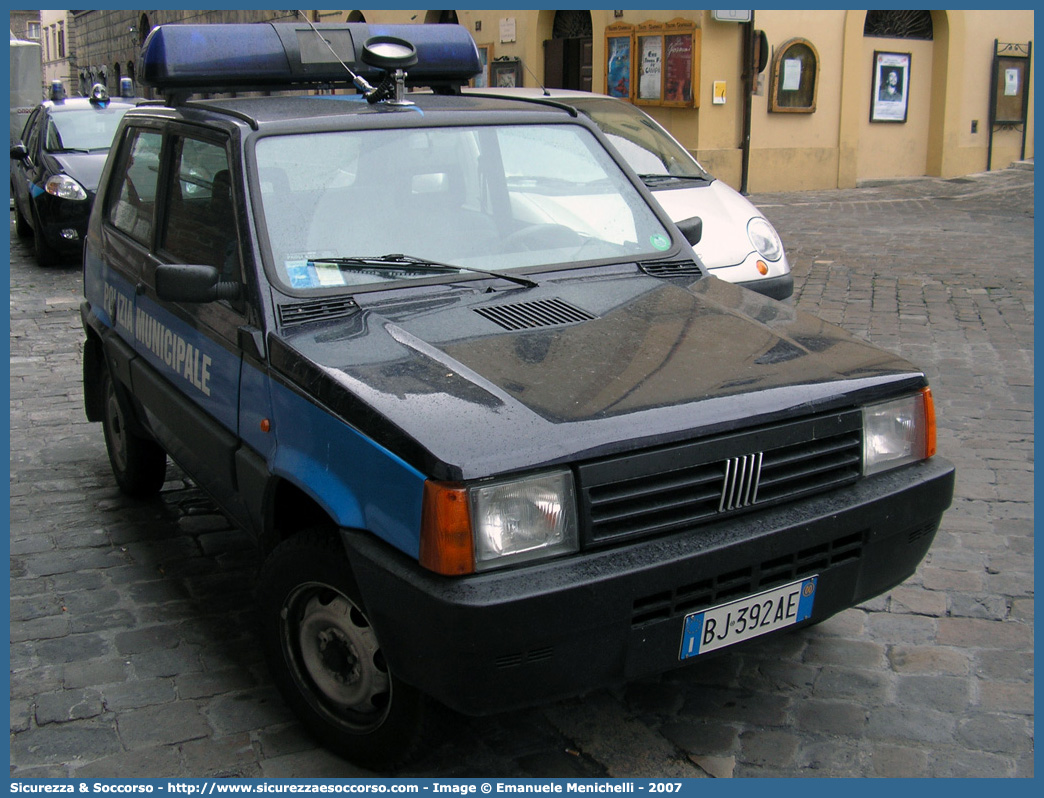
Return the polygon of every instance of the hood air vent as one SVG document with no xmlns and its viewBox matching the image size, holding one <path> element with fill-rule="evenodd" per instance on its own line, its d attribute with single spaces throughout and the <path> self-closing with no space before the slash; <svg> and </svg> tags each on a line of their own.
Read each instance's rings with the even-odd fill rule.
<svg viewBox="0 0 1044 798">
<path fill-rule="evenodd" d="M 330 297 L 296 304 L 278 306 L 280 326 L 287 327 L 305 324 L 316 321 L 324 321 L 349 316 L 359 310 L 358 306 L 352 297 Z"/>
<path fill-rule="evenodd" d="M 639 269 L 650 276 L 663 278 L 676 277 L 697 277 L 703 274 L 698 265 L 692 260 L 685 261 L 667 261 L 639 262 Z"/>
<path fill-rule="evenodd" d="M 497 305 L 475 308 L 475 312 L 505 329 L 513 331 L 569 324 L 592 320 L 596 317 L 559 299 L 552 299 L 512 304 Z"/>
</svg>

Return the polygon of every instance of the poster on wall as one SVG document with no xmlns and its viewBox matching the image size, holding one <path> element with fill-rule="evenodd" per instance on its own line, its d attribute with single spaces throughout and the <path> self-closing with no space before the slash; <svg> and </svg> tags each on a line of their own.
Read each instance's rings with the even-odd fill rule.
<svg viewBox="0 0 1044 798">
<path fill-rule="evenodd" d="M 638 97 L 643 100 L 660 100 L 662 83 L 662 56 L 663 40 L 661 36 L 643 36 L 638 38 L 640 54 L 640 75 L 638 89 Z"/>
<path fill-rule="evenodd" d="M 631 53 L 631 40 L 629 36 L 616 36 L 607 39 L 608 46 L 607 89 L 609 96 L 626 99 L 630 99 Z"/>
<path fill-rule="evenodd" d="M 893 53 L 874 51 L 874 62 L 870 122 L 905 122 L 907 118 L 911 53 Z"/>
<path fill-rule="evenodd" d="M 666 45 L 665 68 L 665 104 L 691 105 L 693 98 L 692 87 L 693 61 L 693 39 L 690 33 L 680 35 L 666 35 L 665 40 Z"/>
</svg>

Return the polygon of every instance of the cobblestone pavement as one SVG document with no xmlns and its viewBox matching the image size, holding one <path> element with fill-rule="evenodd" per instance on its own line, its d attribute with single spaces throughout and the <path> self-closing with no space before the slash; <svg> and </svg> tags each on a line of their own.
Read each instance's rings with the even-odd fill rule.
<svg viewBox="0 0 1044 798">
<path fill-rule="evenodd" d="M 940 451 L 958 467 L 957 495 L 928 558 L 907 584 L 823 624 L 652 679 L 535 709 L 480 719 L 446 716 L 442 733 L 409 772 L 420 776 L 1032 776 L 1033 767 L 1033 172 L 1010 170 L 952 180 L 920 179 L 857 189 L 753 196 L 782 233 L 796 271 L 795 303 L 909 358 L 927 371 L 936 396 Z M 84 422 L 80 390 L 79 268 L 39 269 L 22 241 L 11 245 L 11 774 L 19 776 L 143 777 L 148 776 L 344 777 L 365 774 L 319 748 L 302 733 L 271 686 L 254 640 L 251 583 L 258 563 L 249 543 L 175 470 L 157 502 L 137 503 L 120 495 L 111 477 L 99 426 Z"/>
</svg>

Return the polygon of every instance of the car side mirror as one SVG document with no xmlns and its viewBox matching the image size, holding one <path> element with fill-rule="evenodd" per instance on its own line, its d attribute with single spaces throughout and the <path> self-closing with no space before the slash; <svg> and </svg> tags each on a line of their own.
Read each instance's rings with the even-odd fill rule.
<svg viewBox="0 0 1044 798">
<path fill-rule="evenodd" d="M 238 282 L 221 281 L 219 270 L 215 267 L 206 265 L 162 264 L 156 267 L 154 278 L 156 294 L 160 300 L 176 302 L 203 303 L 220 300 L 237 300 L 241 293 L 241 286 Z"/>
<path fill-rule="evenodd" d="M 12 160 L 23 161 L 28 160 L 28 151 L 26 147 L 23 143 L 20 142 L 10 147 L 10 156 Z"/>
<path fill-rule="evenodd" d="M 692 217 L 676 223 L 678 228 L 682 233 L 686 240 L 693 246 L 699 243 L 702 237 L 702 219 L 699 217 Z"/>
</svg>

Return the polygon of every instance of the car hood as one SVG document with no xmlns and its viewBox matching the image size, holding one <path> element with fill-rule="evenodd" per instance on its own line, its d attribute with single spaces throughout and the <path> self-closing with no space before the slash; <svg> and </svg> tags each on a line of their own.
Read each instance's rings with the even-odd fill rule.
<svg viewBox="0 0 1044 798">
<path fill-rule="evenodd" d="M 679 188 L 657 188 L 653 190 L 653 195 L 673 221 L 678 222 L 698 215 L 703 221 L 701 241 L 692 248 L 708 268 L 719 268 L 740 264 L 754 249 L 747 234 L 746 226 L 750 218 L 762 215 L 748 200 L 720 180 L 714 180 L 708 184 L 697 184 Z"/>
<path fill-rule="evenodd" d="M 543 283 L 540 288 L 484 293 L 459 288 L 404 302 L 360 301 L 361 308 L 349 318 L 269 336 L 270 357 L 277 372 L 429 476 L 444 479 L 478 478 L 602 456 L 857 404 L 924 384 L 923 375 L 908 363 L 821 320 L 710 276 L 688 284 L 631 274 Z M 550 311 L 574 321 L 544 325 Z"/>
<path fill-rule="evenodd" d="M 77 180 L 86 190 L 93 193 L 97 191 L 102 171 L 105 164 L 108 150 L 94 150 L 90 152 L 78 153 L 74 152 L 49 154 L 51 158 L 56 162 L 62 172 Z"/>
</svg>

